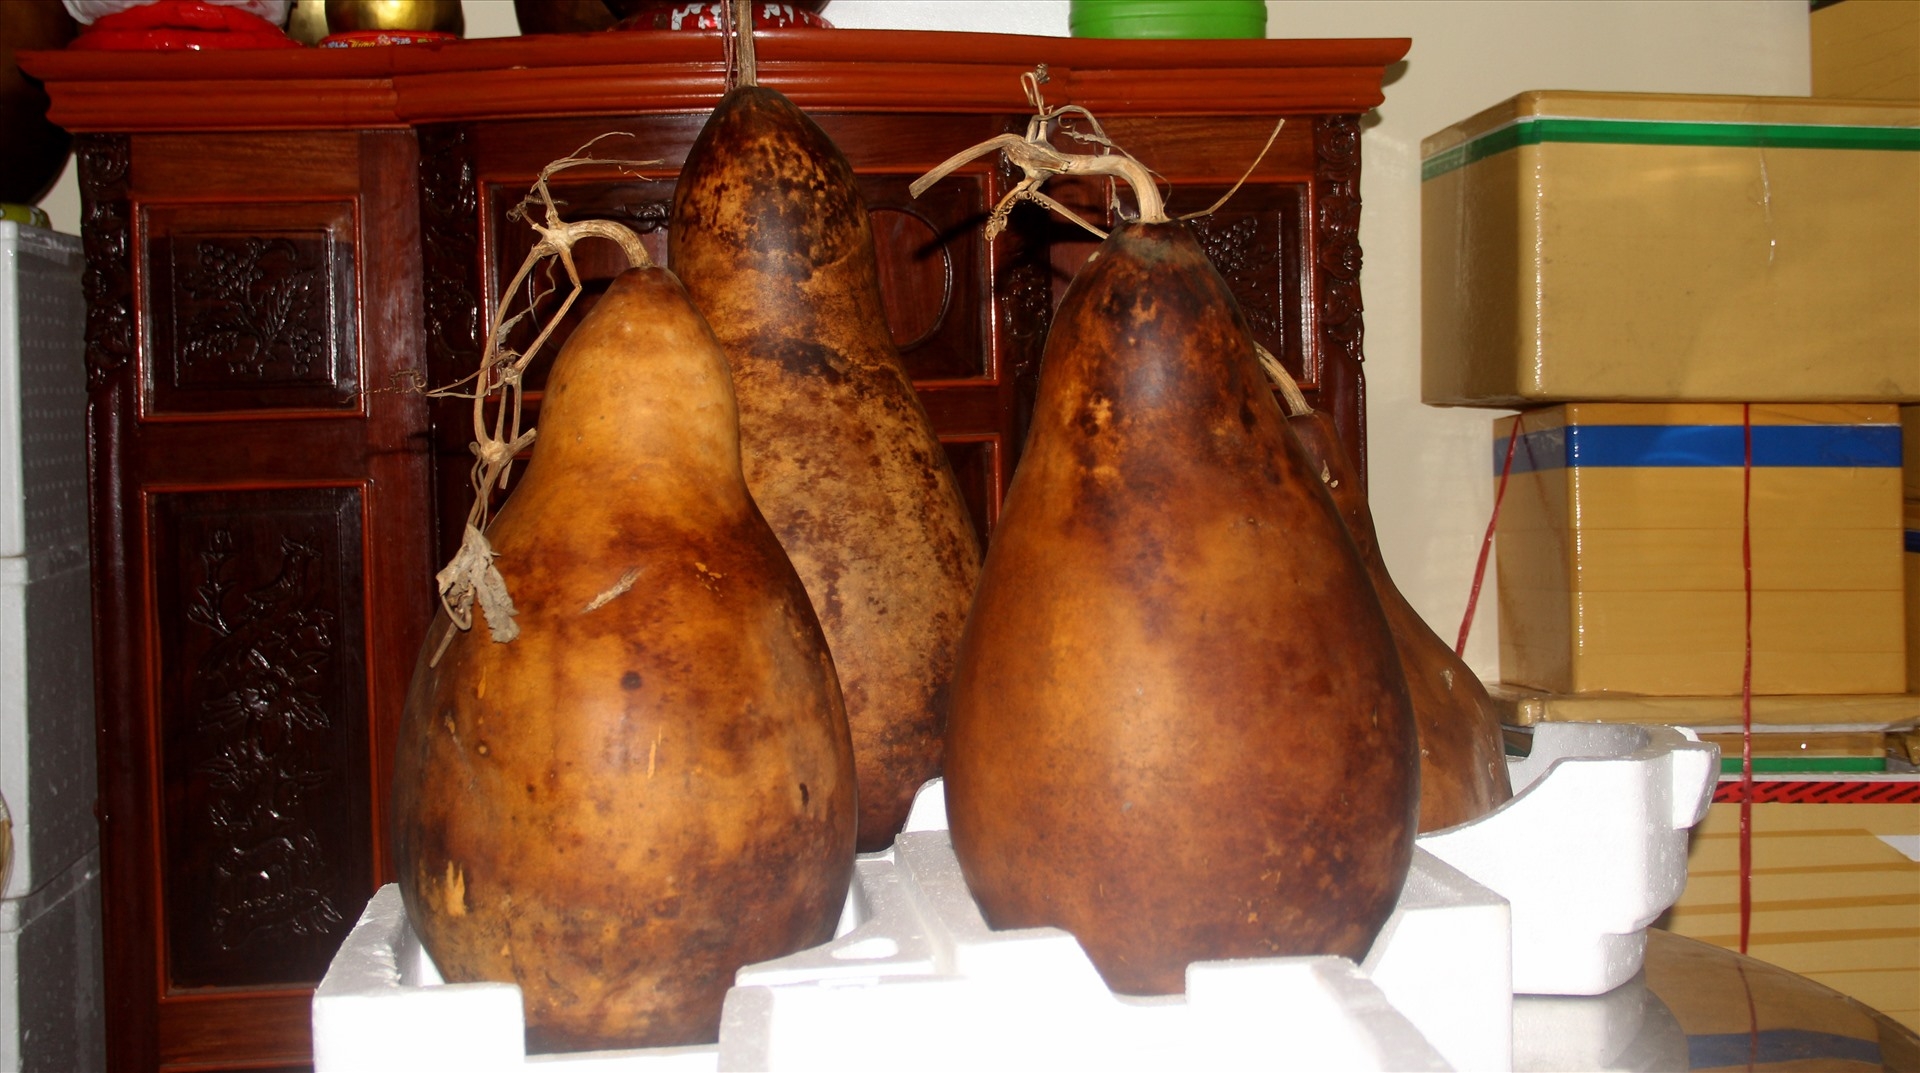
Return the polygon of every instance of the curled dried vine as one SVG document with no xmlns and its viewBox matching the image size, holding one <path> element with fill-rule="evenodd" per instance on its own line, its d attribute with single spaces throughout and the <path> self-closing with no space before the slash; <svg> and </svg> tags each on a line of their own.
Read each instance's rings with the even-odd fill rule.
<svg viewBox="0 0 1920 1073">
<path fill-rule="evenodd" d="M 1036 114 L 1029 119 L 1025 135 L 1003 134 L 960 151 L 922 176 L 909 187 L 915 198 L 965 164 L 998 151 L 1023 171 L 1023 178 L 995 204 L 984 230 L 989 243 L 1005 229 L 1012 208 L 1023 200 L 1041 204 L 1103 239 L 1108 234 L 1040 190 L 1047 181 L 1059 175 L 1091 175 L 1122 179 L 1132 188 L 1139 207 L 1137 219 L 1148 224 L 1169 222 L 1153 171 L 1113 142 L 1092 112 L 1080 105 L 1048 106 L 1041 88 L 1049 79 L 1045 64 L 1021 75 L 1022 86 Z M 1255 341 L 1255 355 L 1267 377 L 1280 389 L 1290 413 L 1297 416 L 1312 410 L 1297 383 L 1269 350 Z M 1239 179 L 1208 208 L 1179 216 L 1180 221 L 1200 218 L 1218 211 L 1243 185 L 1271 149 L 1286 121 L 1279 118 L 1263 147 Z M 1062 152 L 1050 142 L 1056 134 L 1100 148 L 1092 154 Z"/>
<path fill-rule="evenodd" d="M 647 267 L 653 263 L 639 237 L 626 226 L 607 220 L 564 221 L 548 181 L 562 170 L 588 165 L 634 168 L 660 163 L 656 161 L 609 160 L 587 155 L 608 134 L 592 140 L 570 155 L 544 167 L 524 199 L 508 212 L 509 219 L 526 222 L 539 237 L 508 284 L 503 288 L 477 372 L 453 385 L 428 392 L 435 397 L 471 397 L 473 426 L 471 484 L 475 497 L 466 520 L 461 548 L 435 577 L 442 603 L 455 630 L 471 629 L 474 604 L 479 604 L 492 639 L 505 644 L 519 635 L 512 600 L 486 535 L 492 492 L 506 490 L 517 456 L 533 444 L 537 430 L 524 426 L 523 381 L 526 369 L 543 349 L 584 288 L 573 254 L 575 244 L 593 236 L 618 243 L 632 267 Z M 558 288 L 556 283 L 535 291 L 532 279 L 537 268 L 558 261 L 571 287 L 523 352 L 506 344 L 508 335 Z M 530 291 L 526 307 L 509 315 L 512 299 L 525 283 Z M 449 630 L 430 661 L 436 664 L 454 634 Z"/>
</svg>

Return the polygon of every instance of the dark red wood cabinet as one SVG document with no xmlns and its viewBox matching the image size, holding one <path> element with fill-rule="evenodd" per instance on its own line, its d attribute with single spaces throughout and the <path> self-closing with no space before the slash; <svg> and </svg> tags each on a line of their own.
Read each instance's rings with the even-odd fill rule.
<svg viewBox="0 0 1920 1073">
<path fill-rule="evenodd" d="M 23 65 L 50 88 L 54 119 L 77 134 L 86 245 L 97 680 L 110 1057 L 115 1069 L 276 1069 L 310 1062 L 309 991 L 374 888 L 390 878 L 384 835 L 388 756 L 415 653 L 434 604 L 432 577 L 468 509 L 470 405 L 421 393 L 471 373 L 501 293 L 532 239 L 510 215 L 543 165 L 610 131 L 595 154 L 658 164 L 568 170 L 553 181 L 569 215 L 629 222 L 662 254 L 674 174 L 723 85 L 720 41 L 712 35 L 610 32 L 412 47 L 257 53 L 28 53 Z M 1362 455 L 1359 116 L 1380 101 L 1382 69 L 1405 53 L 1407 41 L 1118 42 L 915 32 L 786 30 L 760 39 L 760 77 L 816 116 L 856 166 L 873 216 L 893 329 L 982 529 L 989 532 L 1018 455 L 1052 307 L 1095 240 L 1084 231 L 1030 208 L 991 246 L 980 235 L 987 212 L 1018 176 L 988 161 L 962 170 L 916 201 L 906 185 L 954 151 L 1027 122 L 1020 74 L 1046 64 L 1046 100 L 1092 108 L 1114 139 L 1167 178 L 1174 212 L 1201 210 L 1243 175 L 1283 116 L 1286 126 L 1226 208 L 1194 224 L 1256 330 Z M 1105 221 L 1105 185 L 1059 185 L 1054 194 Z M 617 267 L 607 254 L 585 252 L 589 291 Z"/>
</svg>

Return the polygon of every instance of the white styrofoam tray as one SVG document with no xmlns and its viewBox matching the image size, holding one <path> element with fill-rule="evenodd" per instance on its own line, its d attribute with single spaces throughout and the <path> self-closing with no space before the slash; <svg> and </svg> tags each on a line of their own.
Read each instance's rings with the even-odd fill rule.
<svg viewBox="0 0 1920 1073">
<path fill-rule="evenodd" d="M 1716 750 L 1662 728 L 1539 727 L 1532 756 L 1514 764 L 1516 799 L 1486 818 L 1422 838 L 1401 901 L 1362 965 L 1332 957 L 1196 963 L 1183 996 L 1133 1000 L 1108 993 L 1077 941 L 1057 928 L 993 932 L 966 889 L 946 835 L 941 785 L 930 782 L 893 850 L 861 858 L 838 936 L 826 945 L 741 970 L 726 1003 L 719 1046 L 526 1057 L 519 989 L 511 984 L 443 984 L 406 922 L 396 887 L 383 888 L 336 958 L 314 1001 L 315 1061 L 321 1073 L 382 1069 L 514 1068 L 553 1061 L 576 1069 L 970 1068 L 995 1065 L 1137 1069 L 1248 1064 L 1301 1069 L 1511 1069 L 1515 971 L 1531 961 L 1518 947 L 1543 928 L 1562 972 L 1543 981 L 1563 993 L 1581 993 L 1591 980 L 1639 963 L 1650 901 L 1678 888 L 1665 853 L 1622 851 L 1625 826 L 1641 824 L 1640 840 L 1664 844 L 1684 815 L 1677 877 L 1684 882 L 1684 830 L 1704 811 Z M 1557 827 L 1591 843 L 1590 851 L 1540 859 L 1569 873 L 1510 885 L 1537 919 L 1596 871 L 1657 871 L 1632 885 L 1632 907 L 1527 924 L 1471 872 L 1506 839 L 1513 853 L 1536 854 Z M 1427 847 L 1438 839 L 1457 857 L 1452 868 Z M 1492 840 L 1461 839 L 1492 823 Z"/>
<path fill-rule="evenodd" d="M 1513 991 L 1527 995 L 1597 995 L 1625 983 L 1643 964 L 1646 927 L 1678 899 L 1687 879 L 1688 830 L 1705 816 L 1718 775 L 1719 750 L 1684 731 L 1665 727 L 1578 723 L 1537 723 L 1530 755 L 1509 762 L 1515 798 L 1483 818 L 1418 838 L 1418 845 L 1509 900 L 1513 912 Z"/>
</svg>

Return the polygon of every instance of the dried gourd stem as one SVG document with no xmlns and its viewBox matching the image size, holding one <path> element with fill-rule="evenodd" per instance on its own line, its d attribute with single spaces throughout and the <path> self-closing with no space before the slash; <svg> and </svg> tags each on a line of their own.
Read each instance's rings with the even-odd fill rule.
<svg viewBox="0 0 1920 1073">
<path fill-rule="evenodd" d="M 1266 348 L 1255 340 L 1253 345 L 1259 364 L 1268 377 L 1278 388 L 1286 403 L 1289 416 L 1298 417 L 1311 413 L 1312 409 L 1299 386 L 1276 357 Z"/>
<path fill-rule="evenodd" d="M 1163 201 L 1149 171 L 1134 158 L 1118 154 L 1098 155 L 1062 153 L 1046 142 L 1005 133 L 954 155 L 915 181 L 909 188 L 915 197 L 962 166 L 982 156 L 998 151 L 1023 171 L 1025 178 L 995 206 L 995 220 L 989 222 L 989 241 L 1000 231 L 992 224 L 1004 218 L 1005 212 L 1016 200 L 1041 201 L 1103 237 L 1105 233 L 1037 191 L 1040 184 L 1057 175 L 1089 175 L 1121 178 L 1133 188 L 1139 205 L 1139 220 L 1148 223 L 1167 222 Z"/>
<path fill-rule="evenodd" d="M 642 167 L 659 162 L 604 160 L 584 155 L 603 135 L 569 156 L 545 166 L 525 199 L 508 212 L 509 218 L 526 221 L 539 237 L 505 288 L 493 318 L 472 391 L 474 440 L 470 446 L 475 458 L 470 477 L 475 496 L 467 518 L 461 547 L 435 579 L 452 628 L 441 638 L 430 663 L 437 664 L 456 631 L 471 629 L 473 604 L 479 603 L 494 641 L 504 643 L 517 637 L 516 613 L 503 576 L 493 564 L 495 555 L 485 535 L 492 491 L 506 489 L 515 458 L 535 441 L 536 429 L 523 429 L 523 379 L 526 368 L 545 346 L 584 288 L 572 249 L 582 239 L 601 238 L 618 243 L 633 268 L 654 264 L 640 238 L 626 227 L 608 220 L 565 221 L 547 183 L 559 171 L 586 164 Z M 558 260 L 572 287 L 523 352 L 504 344 L 509 332 L 557 287 L 531 293 L 527 308 L 509 315 L 510 301 L 540 265 Z M 489 421 L 488 402 L 500 396 Z M 462 392 L 445 389 L 433 394 L 444 396 Z M 544 221 L 531 218 L 538 209 Z"/>
<path fill-rule="evenodd" d="M 1211 205 L 1206 209 L 1182 215 L 1180 219 L 1189 220 L 1211 215 L 1223 206 L 1235 194 L 1251 175 L 1271 149 L 1285 123 L 1285 117 L 1277 121 L 1264 146 L 1238 180 Z"/>
<path fill-rule="evenodd" d="M 1057 175 L 1102 175 L 1122 179 L 1134 189 L 1141 223 L 1163 223 L 1169 220 L 1152 170 L 1113 143 L 1090 111 L 1078 105 L 1048 107 L 1040 87 L 1049 80 L 1047 68 L 1042 65 L 1020 76 L 1023 89 L 1036 114 L 1028 121 L 1026 135 L 1005 134 L 986 140 L 949 157 L 909 185 L 911 196 L 916 197 L 967 163 L 997 151 L 1022 169 L 1024 178 L 995 204 L 984 231 L 989 243 L 1004 229 L 1012 206 L 1022 200 L 1036 201 L 1105 239 L 1107 234 L 1039 190 L 1043 183 Z M 1265 347 L 1253 341 L 1256 356 L 1267 377 L 1280 389 L 1291 415 L 1299 416 L 1312 411 L 1302 392 L 1280 362 Z M 1278 120 L 1265 145 L 1239 180 L 1207 210 L 1180 217 L 1185 220 L 1214 213 L 1240 188 L 1272 147 L 1286 120 Z M 1098 154 L 1067 154 L 1054 147 L 1049 140 L 1054 133 L 1101 146 L 1106 151 Z M 1068 118 L 1084 119 L 1092 131 L 1083 133 L 1063 126 Z"/>
<path fill-rule="evenodd" d="M 757 86 L 757 60 L 753 35 L 754 21 L 752 10 L 752 0 L 731 0 L 722 6 L 723 49 L 725 54 L 726 83 L 728 89 Z"/>
<path fill-rule="evenodd" d="M 1162 223 L 1168 220 L 1155 176 L 1146 166 L 1114 145 L 1089 111 L 1075 104 L 1050 109 L 1038 87 L 1048 79 L 1045 65 L 1022 75 L 1022 85 L 1037 114 L 1029 120 L 1026 135 L 1004 134 L 963 150 L 930 170 L 911 185 L 910 191 L 916 198 L 933 185 L 969 162 L 997 151 L 1022 170 L 1024 177 L 997 203 L 985 228 L 988 242 L 1004 230 L 1010 209 L 1021 200 L 1038 202 L 1104 239 L 1107 233 L 1041 192 L 1039 187 L 1056 175 L 1104 176 L 1124 180 L 1134 191 L 1142 223 Z M 1063 153 L 1048 141 L 1056 133 L 1099 145 L 1106 151 L 1098 154 Z M 1091 134 L 1062 127 L 1064 118 L 1082 117 L 1092 128 Z"/>
</svg>

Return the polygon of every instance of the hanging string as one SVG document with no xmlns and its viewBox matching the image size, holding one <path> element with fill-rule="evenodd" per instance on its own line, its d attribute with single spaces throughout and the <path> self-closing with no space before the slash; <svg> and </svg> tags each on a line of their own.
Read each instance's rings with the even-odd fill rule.
<svg viewBox="0 0 1920 1073">
<path fill-rule="evenodd" d="M 1479 552 L 1468 599 L 1457 639 L 1455 651 L 1457 656 L 1464 658 L 1469 633 L 1475 615 L 1501 507 L 1506 491 L 1517 444 L 1522 434 L 1522 415 L 1516 414 L 1507 442 L 1503 462 L 1496 487 L 1494 503 Z"/>
<path fill-rule="evenodd" d="M 1742 746 L 1739 844 L 1739 953 L 1748 953 L 1752 907 L 1751 898 L 1752 856 L 1751 814 L 1753 794 L 1752 737 L 1753 605 L 1753 570 L 1751 512 L 1751 487 L 1753 460 L 1751 403 L 1743 403 L 1742 542 L 1744 607 L 1744 650 L 1741 694 Z"/>
</svg>

